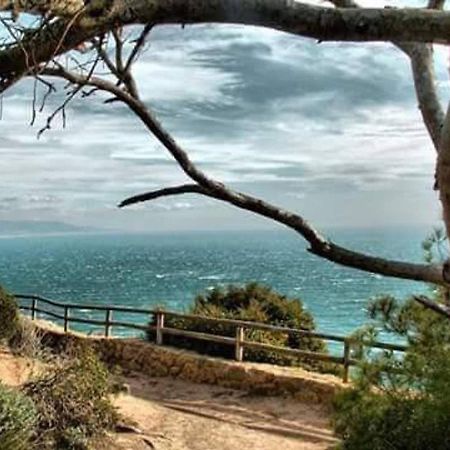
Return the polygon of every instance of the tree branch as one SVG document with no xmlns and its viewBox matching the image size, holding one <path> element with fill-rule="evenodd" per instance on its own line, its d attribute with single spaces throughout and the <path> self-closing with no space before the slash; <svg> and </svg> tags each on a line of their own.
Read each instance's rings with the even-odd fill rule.
<svg viewBox="0 0 450 450">
<path fill-rule="evenodd" d="M 93 38 L 121 26 L 132 24 L 168 24 L 231 23 L 267 27 L 282 31 L 323 41 L 418 41 L 450 43 L 450 13 L 439 11 L 420 9 L 406 9 L 385 8 L 379 9 L 339 8 L 335 9 L 304 4 L 291 0 L 100 0 L 96 2 L 87 2 L 82 14 L 67 31 L 69 20 L 61 13 L 61 19 L 51 22 L 31 38 L 24 38 L 21 43 L 26 52 L 32 55 L 32 60 L 35 65 L 50 60 L 53 56 L 64 53 Z M 24 74 L 32 68 L 18 45 L 14 45 L 0 52 L 0 79 L 10 80 Z M 31 11 L 35 4 L 32 0 L 23 2 L 23 10 L 28 5 Z M 3 0 L 3 10 L 8 8 Z"/>
<path fill-rule="evenodd" d="M 178 186 L 170 187 L 148 192 L 130 197 L 122 201 L 117 207 L 121 208 L 135 204 L 152 200 L 167 196 L 180 195 L 190 193 L 194 193 L 216 198 L 212 196 L 210 192 L 206 189 L 196 184 L 186 184 Z"/>
<path fill-rule="evenodd" d="M 376 257 L 349 250 L 334 243 L 324 237 L 300 216 L 268 203 L 260 199 L 241 193 L 235 192 L 224 186 L 220 192 L 214 192 L 202 186 L 195 184 L 186 184 L 153 191 L 127 198 L 120 203 L 118 207 L 122 207 L 163 197 L 191 193 L 199 194 L 230 203 L 240 208 L 271 219 L 296 231 L 304 237 L 311 245 L 308 251 L 316 255 L 336 263 L 361 270 L 393 277 L 423 281 L 444 285 L 447 284 L 443 278 L 443 270 L 441 265 L 435 265 L 415 264 Z"/>
<path fill-rule="evenodd" d="M 439 314 L 444 316 L 450 319 L 450 309 L 436 302 L 429 300 L 427 297 L 423 296 L 413 296 L 413 299 L 424 306 L 425 307 L 434 311 Z"/>
<path fill-rule="evenodd" d="M 421 43 L 411 44 L 403 43 L 396 45 L 401 49 L 410 57 L 416 95 L 423 120 L 435 148 L 438 152 L 445 115 L 437 94 L 433 57 L 433 50 L 431 45 Z"/>
</svg>

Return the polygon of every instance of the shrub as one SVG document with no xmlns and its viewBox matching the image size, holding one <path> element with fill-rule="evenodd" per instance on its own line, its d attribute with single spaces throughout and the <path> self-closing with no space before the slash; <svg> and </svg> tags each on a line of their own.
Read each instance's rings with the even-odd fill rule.
<svg viewBox="0 0 450 450">
<path fill-rule="evenodd" d="M 39 378 L 25 385 L 24 391 L 35 403 L 38 413 L 37 429 L 35 437 L 40 449 L 65 449 L 82 450 L 86 449 L 91 438 L 95 437 L 114 426 L 118 418 L 117 413 L 109 399 L 110 390 L 108 372 L 91 348 L 84 346 L 75 351 L 58 366 L 50 369 Z"/>
<path fill-rule="evenodd" d="M 405 303 L 400 303 L 391 297 L 384 297 L 373 302 L 368 309 L 373 319 L 378 319 L 384 330 L 398 334 L 407 339 L 409 345 L 406 353 L 402 359 L 391 352 L 374 353 L 365 350 L 353 388 L 338 395 L 335 401 L 335 411 L 334 423 L 337 434 L 343 438 L 342 448 L 350 450 L 383 450 L 387 449 L 402 450 L 450 450 L 450 320 L 410 300 Z M 373 328 L 369 334 L 376 336 Z"/>
<path fill-rule="evenodd" d="M 190 310 L 190 314 L 215 318 L 223 318 L 265 323 L 273 325 L 308 330 L 315 330 L 314 318 L 305 310 L 300 300 L 287 298 L 268 287 L 255 283 L 251 283 L 241 287 L 231 285 L 223 289 L 217 287 L 206 294 L 198 296 Z M 322 340 L 301 336 L 297 334 L 281 332 L 271 332 L 256 330 L 246 330 L 246 339 L 278 346 L 288 346 L 294 348 L 320 352 L 326 352 L 326 346 Z M 165 326 L 175 328 L 226 336 L 234 337 L 236 333 L 236 325 L 223 324 L 190 318 L 165 317 Z M 215 343 L 177 336 L 165 335 L 164 340 L 166 344 L 193 350 L 201 353 L 228 358 L 234 358 L 234 348 L 230 345 Z M 285 356 L 269 351 L 245 349 L 245 359 L 258 362 L 265 362 L 283 365 L 305 365 L 317 367 L 324 365 L 311 360 L 300 360 L 295 357 Z M 149 331 L 148 340 L 154 340 L 154 332 Z"/>
<path fill-rule="evenodd" d="M 8 343 L 11 351 L 18 355 L 31 359 L 35 362 L 38 360 L 50 363 L 56 356 L 52 354 L 49 348 L 44 345 L 44 331 L 33 323 L 28 317 L 21 317 L 16 331 L 13 336 L 9 339 Z"/>
<path fill-rule="evenodd" d="M 31 400 L 27 398 L 21 393 L 6 387 L 0 383 L 0 450 L 27 450 L 31 447 L 30 443 L 37 417 L 35 408 Z"/>
<path fill-rule="evenodd" d="M 6 292 L 1 286 L 0 289 L 0 341 L 4 340 L 8 340 L 12 338 L 17 331 L 19 326 L 20 319 L 18 307 L 17 303 L 14 297 Z"/>
</svg>

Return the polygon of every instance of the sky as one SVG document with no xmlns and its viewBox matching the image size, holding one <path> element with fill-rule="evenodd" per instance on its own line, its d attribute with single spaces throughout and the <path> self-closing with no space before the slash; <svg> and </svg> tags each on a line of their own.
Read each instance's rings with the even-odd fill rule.
<svg viewBox="0 0 450 450">
<path fill-rule="evenodd" d="M 255 195 L 299 213 L 320 227 L 358 227 L 413 224 L 436 224 L 440 219 L 439 206 L 433 184 L 435 153 L 420 117 L 408 62 L 405 56 L 390 44 L 321 43 L 262 28 L 236 26 L 203 25 L 199 26 L 166 26 L 153 28 L 147 47 L 134 69 L 142 97 L 195 162 L 208 174 L 238 190 Z M 167 198 L 121 210 L 115 206 L 127 196 L 188 181 L 167 153 L 126 108 L 115 103 L 104 105 L 100 96 L 74 99 L 68 107 L 66 129 L 59 120 L 38 140 L 37 134 L 54 107 L 65 97 L 62 88 L 38 117 L 34 126 L 30 126 L 33 92 L 33 82 L 23 81 L 4 95 L 0 131 L 0 220 L 59 221 L 82 226 L 132 231 L 263 228 L 274 226 L 270 222 L 216 201 L 191 195 Z M 448 49 L 435 48 L 438 78 L 443 101 L 448 99 Z"/>
</svg>

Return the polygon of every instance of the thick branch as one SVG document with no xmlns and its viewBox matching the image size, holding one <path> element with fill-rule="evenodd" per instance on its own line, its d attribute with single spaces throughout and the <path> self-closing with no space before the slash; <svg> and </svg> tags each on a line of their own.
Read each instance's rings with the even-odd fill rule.
<svg viewBox="0 0 450 450">
<path fill-rule="evenodd" d="M 436 151 L 439 151 L 439 147 L 444 119 L 445 115 L 437 94 L 433 57 L 433 50 L 431 45 L 420 43 L 413 44 L 399 43 L 397 46 L 405 52 L 410 58 L 416 95 L 424 123 L 431 138 Z"/>
<path fill-rule="evenodd" d="M 389 9 L 330 8 L 309 5 L 289 0 L 99 0 L 95 2 L 87 2 L 84 10 L 70 28 L 68 19 L 60 19 L 39 31 L 36 36 L 23 40 L 21 44 L 32 58 L 26 58 L 22 49 L 17 45 L 0 52 L 0 78 L 9 80 L 30 70 L 30 60 L 35 65 L 49 60 L 57 54 L 62 54 L 95 37 L 123 25 L 134 24 L 167 24 L 232 23 L 267 27 L 323 41 L 337 40 L 350 41 L 420 41 L 450 43 L 450 13 L 445 12 L 419 9 Z"/>
<path fill-rule="evenodd" d="M 223 186 L 221 192 L 214 192 L 196 184 L 187 184 L 149 192 L 128 198 L 120 203 L 118 207 L 122 207 L 163 197 L 191 193 L 199 194 L 224 201 L 240 208 L 271 219 L 296 231 L 304 237 L 310 244 L 310 252 L 333 262 L 349 267 L 393 277 L 423 281 L 439 284 L 445 284 L 442 274 L 442 266 L 436 265 L 415 264 L 384 259 L 349 250 L 337 245 L 325 238 L 300 216 L 256 198 L 242 193 L 235 192 Z"/>
<path fill-rule="evenodd" d="M 0 11 L 12 11 L 14 14 L 23 13 L 42 15 L 46 15 L 50 14 L 54 16 L 63 17 L 71 17 L 79 11 L 84 8 L 85 5 L 83 0 L 0 0 Z"/>
</svg>

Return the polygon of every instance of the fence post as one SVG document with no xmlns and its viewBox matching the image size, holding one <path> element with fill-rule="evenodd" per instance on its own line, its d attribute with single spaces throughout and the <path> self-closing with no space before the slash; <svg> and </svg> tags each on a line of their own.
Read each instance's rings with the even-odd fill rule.
<svg viewBox="0 0 450 450">
<path fill-rule="evenodd" d="M 156 313 L 156 344 L 158 345 L 162 345 L 163 343 L 163 337 L 164 319 L 164 315 L 163 311 L 158 310 Z"/>
<path fill-rule="evenodd" d="M 240 326 L 236 328 L 236 334 L 235 355 L 235 359 L 238 361 L 243 361 L 243 357 L 244 345 L 243 346 L 244 340 L 244 327 Z"/>
<path fill-rule="evenodd" d="M 69 329 L 68 323 L 69 321 L 69 308 L 66 304 L 64 307 L 64 332 L 67 333 Z"/>
<path fill-rule="evenodd" d="M 344 355 L 343 359 L 344 361 L 344 365 L 343 382 L 346 383 L 348 382 L 349 371 L 350 363 L 350 351 L 351 345 L 349 339 L 345 339 L 344 344 Z"/>
<path fill-rule="evenodd" d="M 105 336 L 107 339 L 110 335 L 111 325 L 112 314 L 112 310 L 109 309 L 109 307 L 106 311 L 105 326 Z"/>
<path fill-rule="evenodd" d="M 37 299 L 33 297 L 32 302 L 31 319 L 34 320 L 36 319 L 36 313 L 37 303 Z"/>
</svg>

